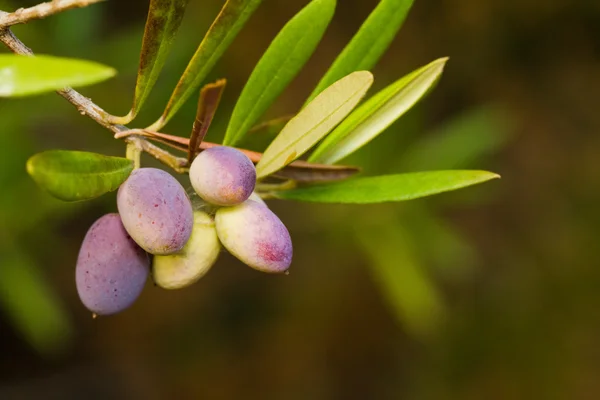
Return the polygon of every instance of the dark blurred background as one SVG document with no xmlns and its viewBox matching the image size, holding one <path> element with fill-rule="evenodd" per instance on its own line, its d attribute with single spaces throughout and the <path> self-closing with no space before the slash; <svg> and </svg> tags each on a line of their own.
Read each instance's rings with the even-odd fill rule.
<svg viewBox="0 0 600 400">
<path fill-rule="evenodd" d="M 425 200 L 369 206 L 344 206 L 275 202 L 269 203 L 290 229 L 296 250 L 290 276 L 271 276 L 255 272 L 224 253 L 209 275 L 190 288 L 170 292 L 148 285 L 138 302 L 122 314 L 94 320 L 78 299 L 74 283 L 74 268 L 79 246 L 88 227 L 102 214 L 116 210 L 114 194 L 83 204 L 63 204 L 42 193 L 25 174 L 25 160 L 36 152 L 52 148 L 89 150 L 122 156 L 124 145 L 56 95 L 0 101 L 0 399 L 215 399 L 600 399 L 600 211 L 600 112 L 600 2 L 591 0 L 450 0 L 417 0 L 403 28 L 375 70 L 376 90 L 434 59 L 447 55 L 451 59 L 436 90 L 371 144 L 346 161 L 364 166 L 366 174 L 457 168 L 487 169 L 502 174 L 502 180 Z M 118 68 L 118 78 L 81 91 L 114 114 L 125 114 L 130 106 L 148 0 L 111 1 L 14 28 L 14 32 L 36 52 L 95 60 Z M 247 76 L 276 33 L 306 0 L 266 0 L 212 73 L 211 79 L 226 77 L 229 84 L 209 138 L 218 141 Z M 265 118 L 294 113 L 375 5 L 376 0 L 339 0 L 337 13 L 314 57 Z M 181 73 L 223 2 L 219 0 L 192 1 L 165 69 L 143 113 L 133 126 L 145 126 L 158 117 Z M 164 131 L 187 136 L 197 107 L 191 100 Z M 9 11 L 37 2 L 0 0 L 0 9 Z"/>
</svg>

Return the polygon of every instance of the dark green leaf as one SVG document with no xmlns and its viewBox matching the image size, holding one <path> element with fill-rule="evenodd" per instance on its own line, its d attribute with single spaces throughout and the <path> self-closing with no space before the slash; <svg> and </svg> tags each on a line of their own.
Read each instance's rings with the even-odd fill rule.
<svg viewBox="0 0 600 400">
<path fill-rule="evenodd" d="M 170 120 L 180 108 L 199 88 L 209 73 L 253 13 L 263 0 L 228 0 L 223 7 L 199 46 L 178 83 L 161 118 L 148 128 L 157 132 Z"/>
<path fill-rule="evenodd" d="M 310 96 L 306 103 L 310 101 L 329 85 L 352 72 L 360 70 L 371 70 L 382 56 L 401 27 L 414 0 L 382 0 L 366 20 L 353 38 L 336 59 Z"/>
<path fill-rule="evenodd" d="M 349 115 L 331 134 L 327 136 L 310 157 L 309 161 L 332 164 L 348 156 L 368 143 L 400 117 L 421 99 L 438 79 L 441 74 L 447 59 L 443 57 L 405 76 L 376 94 Z"/>
<path fill-rule="evenodd" d="M 447 171 L 434 171 L 358 178 L 330 184 L 318 185 L 272 193 L 277 197 L 283 199 L 314 202 L 337 203 L 351 203 L 362 204 L 409 200 L 458 189 L 500 177 L 496 174 L 487 171 L 467 170 L 449 170 Z"/>
<path fill-rule="evenodd" d="M 133 169 L 133 161 L 125 158 L 107 156 L 94 153 L 60 150 L 52 150 L 36 154 L 27 161 L 27 171 L 40 186 L 59 199 L 67 201 L 75 201 L 91 199 L 116 189 L 125 181 Z"/>
<path fill-rule="evenodd" d="M 253 71 L 238 100 L 235 107 L 225 135 L 224 144 L 230 146 L 234 145 L 256 124 L 259 119 L 298 73 L 313 53 L 317 45 L 320 41 L 334 13 L 336 0 L 313 0 L 289 21 L 278 34 L 262 57 Z"/>
<path fill-rule="evenodd" d="M 17 97 L 37 94 L 62 89 L 69 86 L 74 87 L 89 85 L 105 80 L 115 75 L 116 71 L 109 67 L 93 62 L 83 60 L 45 56 L 28 56 L 9 54 L 0 54 L 0 97 Z"/>
<path fill-rule="evenodd" d="M 184 16 L 185 10 L 189 0 L 151 0 L 146 23 L 142 47 L 140 57 L 140 61 L 132 110 L 122 123 L 130 122 L 137 115 L 152 89 L 163 67 L 170 49 L 172 42 Z"/>
</svg>

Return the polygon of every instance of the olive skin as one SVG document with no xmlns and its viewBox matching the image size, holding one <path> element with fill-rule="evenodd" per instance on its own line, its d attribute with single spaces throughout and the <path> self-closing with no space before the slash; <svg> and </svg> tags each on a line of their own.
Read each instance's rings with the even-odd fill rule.
<svg viewBox="0 0 600 400">
<path fill-rule="evenodd" d="M 288 230 L 278 217 L 266 206 L 252 200 L 248 200 L 240 205 L 229 207 L 224 207 L 217 210 L 215 216 L 215 223 L 219 239 L 225 248 L 238 259 L 254 269 L 264 272 L 273 273 L 284 273 L 291 264 L 293 251 L 291 239 Z"/>
<path fill-rule="evenodd" d="M 114 213 L 105 215 L 96 221 L 89 229 L 81 246 L 76 266 L 76 285 L 79 296 L 82 302 L 89 310 L 98 315 L 108 315 L 117 313 L 131 306 L 141 293 L 149 274 L 149 258 L 147 254 L 128 234 L 124 228 L 119 215 Z"/>
<path fill-rule="evenodd" d="M 218 146 L 202 151 L 194 160 L 189 171 L 190 181 L 197 194 L 207 202 L 221 206 L 230 206 L 240 204 L 249 198 L 256 186 L 256 171 L 253 163 L 246 155 L 234 148 L 223 146 Z"/>
<path fill-rule="evenodd" d="M 117 196 L 117 206 L 125 228 L 131 237 L 144 249 L 150 254 L 159 255 L 171 254 L 182 249 L 189 239 L 193 226 L 193 215 L 192 204 L 182 185 L 170 174 L 160 169 L 152 168 L 141 168 L 133 171 L 126 181 L 119 188 Z"/>
</svg>

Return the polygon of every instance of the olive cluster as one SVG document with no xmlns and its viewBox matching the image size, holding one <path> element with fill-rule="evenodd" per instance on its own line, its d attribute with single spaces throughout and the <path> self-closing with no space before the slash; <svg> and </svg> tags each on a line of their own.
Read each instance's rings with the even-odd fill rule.
<svg viewBox="0 0 600 400">
<path fill-rule="evenodd" d="M 207 207 L 193 205 L 183 186 L 167 172 L 153 168 L 137 168 L 120 187 L 117 196 L 118 213 L 104 215 L 91 226 L 82 243 L 76 266 L 76 285 L 81 300 L 88 309 L 99 316 L 113 314 L 128 308 L 139 296 L 151 271 L 156 285 L 169 289 L 186 287 L 200 279 L 216 261 L 222 246 L 241 261 L 253 268 L 264 272 L 277 273 L 286 272 L 292 260 L 292 245 L 289 232 L 281 221 L 254 192 L 256 181 L 256 172 L 253 164 L 244 153 L 229 147 L 214 147 L 200 153 L 192 163 L 189 174 L 192 187 Z"/>
</svg>

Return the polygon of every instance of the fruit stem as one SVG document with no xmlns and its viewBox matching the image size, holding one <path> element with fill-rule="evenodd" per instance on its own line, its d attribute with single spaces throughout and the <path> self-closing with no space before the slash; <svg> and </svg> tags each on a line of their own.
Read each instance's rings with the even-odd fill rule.
<svg viewBox="0 0 600 400">
<path fill-rule="evenodd" d="M 134 162 L 134 169 L 136 169 L 140 168 L 141 161 L 140 163 L 140 161 L 142 149 L 137 146 L 136 143 L 130 143 L 132 142 L 126 144 L 126 157 Z"/>
</svg>

